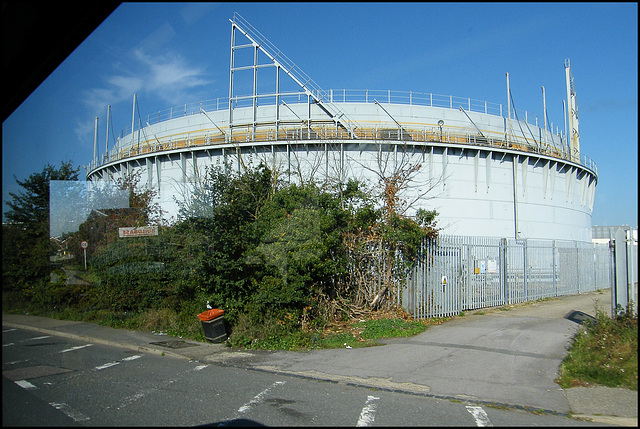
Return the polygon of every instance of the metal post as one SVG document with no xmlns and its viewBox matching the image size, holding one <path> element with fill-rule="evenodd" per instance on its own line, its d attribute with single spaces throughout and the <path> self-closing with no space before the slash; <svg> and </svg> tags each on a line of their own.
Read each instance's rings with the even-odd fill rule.
<svg viewBox="0 0 640 429">
<path fill-rule="evenodd" d="M 97 146 L 98 126 L 98 117 L 95 117 L 94 136 L 93 158 L 93 168 L 95 168 L 97 164 Z"/>
<path fill-rule="evenodd" d="M 543 106 L 544 125 L 544 129 L 545 145 L 549 146 L 548 145 L 547 126 L 547 116 L 546 103 L 545 90 L 544 86 L 542 86 Z"/>
<path fill-rule="evenodd" d="M 576 270 L 577 288 L 577 292 L 580 293 L 580 268 L 579 264 L 580 254 L 578 243 L 579 242 L 575 242 L 576 248 Z"/>
<path fill-rule="evenodd" d="M 516 240 L 519 238 L 518 224 L 517 199 L 517 184 L 516 163 L 519 162 L 519 156 L 512 154 L 512 164 L 513 186 L 513 192 L 514 214 L 514 236 Z"/>
<path fill-rule="evenodd" d="M 233 81 L 234 59 L 235 28 L 237 28 L 232 20 L 231 37 L 230 60 L 229 83 L 229 100 L 228 98 L 229 108 L 228 133 L 227 134 L 228 138 L 227 142 L 232 142 L 232 133 L 233 111 Z"/>
<path fill-rule="evenodd" d="M 529 301 L 528 284 L 528 280 L 527 257 L 527 241 L 526 238 L 523 242 L 523 289 L 525 301 Z"/>
<path fill-rule="evenodd" d="M 110 110 L 111 106 L 109 104 L 107 107 L 107 115 L 106 134 L 106 138 L 105 153 L 105 157 L 108 157 L 108 146 L 109 136 L 110 116 Z"/>
<path fill-rule="evenodd" d="M 132 127 L 131 132 L 132 134 L 131 147 L 133 147 L 134 139 L 135 118 L 136 100 L 136 94 L 134 93 L 133 97 L 133 101 L 132 120 Z"/>
<path fill-rule="evenodd" d="M 508 145 L 510 137 L 511 131 L 511 121 L 510 123 L 511 115 L 511 107 L 510 94 L 510 90 L 509 73 L 506 73 L 507 83 L 507 92 L 508 110 L 507 127 L 506 132 L 507 130 L 507 135 L 506 140 Z"/>
<path fill-rule="evenodd" d="M 507 269 L 508 269 L 507 262 L 507 239 L 503 237 L 500 241 L 499 252 L 499 266 L 500 280 L 502 284 L 503 298 L 504 303 L 510 303 L 508 282 Z"/>
<path fill-rule="evenodd" d="M 275 140 L 278 140 L 279 125 L 280 119 L 280 91 L 279 87 L 280 81 L 279 79 L 280 67 L 279 65 L 276 65 L 276 76 L 275 80 L 276 80 L 275 84 L 276 98 L 276 122 L 275 126 L 276 136 Z"/>
<path fill-rule="evenodd" d="M 553 240 L 552 255 L 552 272 L 553 280 L 554 296 L 558 296 L 557 289 L 556 266 L 556 259 L 557 245 L 556 240 Z"/>
<path fill-rule="evenodd" d="M 252 136 L 252 141 L 255 141 L 255 137 L 257 116 L 257 80 L 258 58 L 258 46 L 254 46 L 254 53 L 253 76 L 253 113 Z"/>
</svg>

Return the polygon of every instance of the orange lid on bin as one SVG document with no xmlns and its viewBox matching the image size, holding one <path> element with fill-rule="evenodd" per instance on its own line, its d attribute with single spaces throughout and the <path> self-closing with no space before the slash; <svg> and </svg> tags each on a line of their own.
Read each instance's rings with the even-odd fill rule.
<svg viewBox="0 0 640 429">
<path fill-rule="evenodd" d="M 202 321 L 209 321 L 214 319 L 224 314 L 224 310 L 220 309 L 213 309 L 205 311 L 199 314 L 198 313 L 198 318 Z"/>
</svg>

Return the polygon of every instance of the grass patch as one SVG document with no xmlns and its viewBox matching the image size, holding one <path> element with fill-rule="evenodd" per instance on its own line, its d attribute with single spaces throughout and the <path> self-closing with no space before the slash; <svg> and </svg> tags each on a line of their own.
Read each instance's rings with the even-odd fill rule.
<svg viewBox="0 0 640 429">
<path fill-rule="evenodd" d="M 611 318 L 603 311 L 596 309 L 596 317 L 595 321 L 584 323 L 582 328 L 575 336 L 568 354 L 563 361 L 561 365 L 557 382 L 561 387 L 566 388 L 581 386 L 598 385 L 610 387 L 621 387 L 638 391 L 638 350 L 637 345 L 638 333 L 637 316 L 628 308 L 625 312 L 615 318 Z"/>
<path fill-rule="evenodd" d="M 261 325 L 257 326 L 241 316 L 234 327 L 234 331 L 227 342 L 228 346 L 251 349 L 278 350 L 288 350 L 303 351 L 312 349 L 357 348 L 376 346 L 381 344 L 377 340 L 385 338 L 402 337 L 409 337 L 425 331 L 429 325 L 442 323 L 442 319 L 435 319 L 423 321 L 409 320 L 397 317 L 388 317 L 389 315 L 372 314 L 369 319 L 364 320 L 334 323 L 321 330 L 313 330 L 305 331 L 293 328 L 288 328 L 279 327 L 277 323 L 268 320 Z"/>
</svg>

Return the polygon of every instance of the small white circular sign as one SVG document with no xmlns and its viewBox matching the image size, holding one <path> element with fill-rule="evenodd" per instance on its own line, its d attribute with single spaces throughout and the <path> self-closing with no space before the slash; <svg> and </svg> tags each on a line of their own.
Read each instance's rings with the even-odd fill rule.
<svg viewBox="0 0 640 429">
<path fill-rule="evenodd" d="M 85 249 L 88 247 L 88 242 L 84 241 L 81 242 L 81 246 L 84 250 Z"/>
</svg>

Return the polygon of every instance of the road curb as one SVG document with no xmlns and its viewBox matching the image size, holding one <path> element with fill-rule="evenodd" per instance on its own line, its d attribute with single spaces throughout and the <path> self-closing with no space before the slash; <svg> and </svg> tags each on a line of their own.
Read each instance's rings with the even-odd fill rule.
<svg viewBox="0 0 640 429">
<path fill-rule="evenodd" d="M 591 421 L 591 422 L 604 424 L 621 426 L 626 427 L 638 427 L 638 419 L 636 418 L 621 417 L 615 416 L 588 415 L 578 415 L 572 414 L 571 417 L 575 419 Z"/>
<path fill-rule="evenodd" d="M 45 334 L 54 335 L 74 340 L 87 341 L 104 345 L 118 347 L 138 352 L 146 352 L 164 356 L 168 356 L 176 358 L 192 360 L 185 356 L 171 351 L 152 347 L 142 346 L 120 342 L 102 339 L 94 337 L 75 334 L 45 328 L 37 327 L 11 322 L 3 322 L 3 325 L 18 329 L 22 329 L 41 333 Z"/>
</svg>

